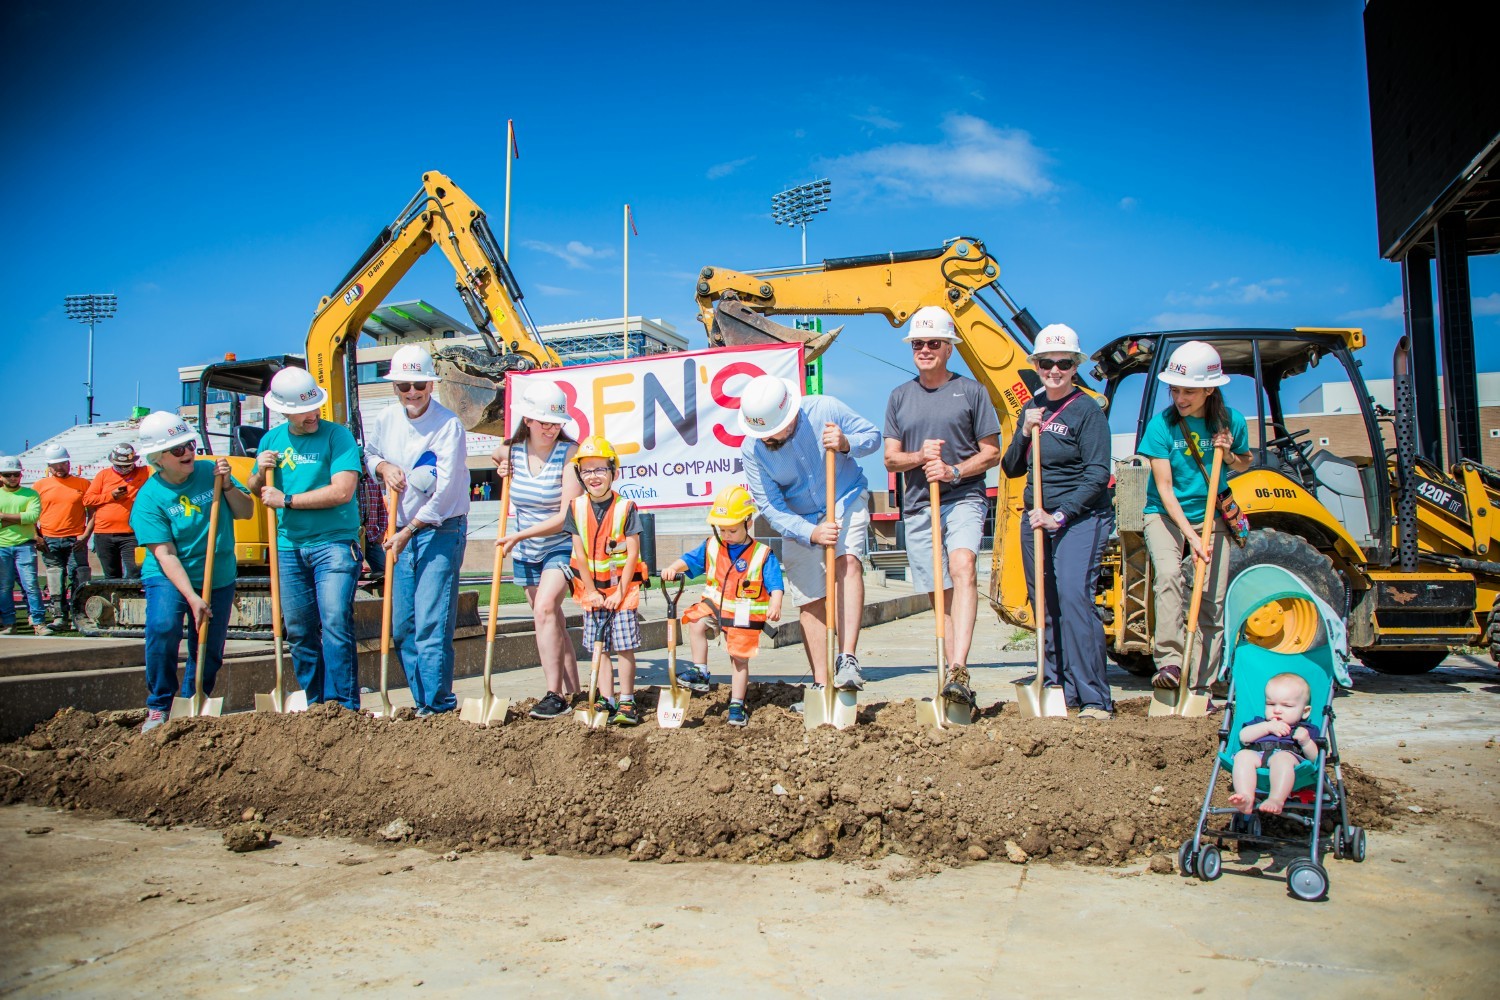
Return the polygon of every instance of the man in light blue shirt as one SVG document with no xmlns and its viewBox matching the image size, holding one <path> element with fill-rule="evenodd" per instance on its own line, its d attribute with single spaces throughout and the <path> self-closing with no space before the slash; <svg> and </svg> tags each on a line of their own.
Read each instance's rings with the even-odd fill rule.
<svg viewBox="0 0 1500 1000">
<path fill-rule="evenodd" d="M 880 429 L 832 396 L 813 396 L 798 400 L 796 388 L 776 376 L 764 375 L 751 380 L 741 395 L 740 426 L 746 438 L 741 447 L 747 485 L 761 514 L 784 539 L 782 561 L 788 595 L 799 611 L 805 652 L 818 687 L 827 682 L 828 669 L 817 652 L 825 649 L 826 607 L 824 552 L 834 547 L 836 581 L 843 596 L 836 624 L 840 647 L 833 682 L 843 690 L 861 690 L 863 685 L 856 651 L 864 601 L 863 570 L 869 521 L 867 480 L 856 459 L 874 453 L 883 445 Z M 835 451 L 835 523 L 827 523 L 825 449 Z"/>
</svg>

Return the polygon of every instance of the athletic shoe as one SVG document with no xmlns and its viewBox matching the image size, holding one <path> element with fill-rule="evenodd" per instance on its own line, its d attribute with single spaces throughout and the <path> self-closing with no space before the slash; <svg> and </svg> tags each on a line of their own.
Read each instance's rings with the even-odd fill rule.
<svg viewBox="0 0 1500 1000">
<path fill-rule="evenodd" d="M 1114 713 L 1101 707 L 1085 707 L 1079 711 L 1077 717 L 1084 720 L 1108 721 L 1114 718 Z"/>
<path fill-rule="evenodd" d="M 424 707 L 419 707 L 415 709 L 415 714 L 417 718 L 424 718 L 433 716 L 435 714 L 431 709 Z"/>
<path fill-rule="evenodd" d="M 943 696 L 946 700 L 963 702 L 972 706 L 976 704 L 975 694 L 969 686 L 969 674 L 965 665 L 949 665 L 947 676 L 947 683 L 943 690 Z"/>
<path fill-rule="evenodd" d="M 44 637 L 53 635 L 54 631 L 51 627 L 44 623 L 39 623 L 34 626 L 34 634 L 39 637 Z"/>
<path fill-rule="evenodd" d="M 615 709 L 610 720 L 614 724 L 619 726 L 632 727 L 640 724 L 641 720 L 638 710 L 633 699 L 622 699 Z"/>
<path fill-rule="evenodd" d="M 571 713 L 573 709 L 562 697 L 550 691 L 528 712 L 530 717 L 542 720 L 551 719 Z"/>
<path fill-rule="evenodd" d="M 740 727 L 747 725 L 748 721 L 748 714 L 743 702 L 737 701 L 731 701 L 729 706 L 726 720 L 729 725 Z"/>
<path fill-rule="evenodd" d="M 840 690 L 849 691 L 861 691 L 864 686 L 864 680 L 861 675 L 859 662 L 856 654 L 840 654 L 836 658 L 835 686 Z"/>
<path fill-rule="evenodd" d="M 710 690 L 711 676 L 705 671 L 696 666 L 690 666 L 678 673 L 678 682 L 693 691 L 699 693 L 706 693 Z"/>
<path fill-rule="evenodd" d="M 594 713 L 604 713 L 607 718 L 613 716 L 616 710 L 617 706 L 615 702 L 601 695 L 596 697 L 594 704 Z"/>
<path fill-rule="evenodd" d="M 162 710 L 148 710 L 148 715 L 146 720 L 142 727 L 141 732 L 147 732 L 163 724 L 167 719 L 167 713 Z"/>
</svg>

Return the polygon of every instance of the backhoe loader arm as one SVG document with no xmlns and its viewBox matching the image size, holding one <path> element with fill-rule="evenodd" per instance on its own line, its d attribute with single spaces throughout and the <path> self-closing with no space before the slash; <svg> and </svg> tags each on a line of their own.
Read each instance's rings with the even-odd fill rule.
<svg viewBox="0 0 1500 1000">
<path fill-rule="evenodd" d="M 345 421 L 354 394 L 348 384 L 348 352 L 362 331 L 365 321 L 417 261 L 436 244 L 454 269 L 456 289 L 489 350 L 479 351 L 465 347 L 446 347 L 435 351 L 442 401 L 456 412 L 469 430 L 491 430 L 500 424 L 504 371 L 560 366 L 558 355 L 540 341 L 522 302 L 522 293 L 489 228 L 484 212 L 450 178 L 434 170 L 423 175 L 423 186 L 393 222 L 380 235 L 331 295 L 321 300 L 306 339 L 308 368 L 330 395 L 321 415 L 331 420 Z"/>
</svg>

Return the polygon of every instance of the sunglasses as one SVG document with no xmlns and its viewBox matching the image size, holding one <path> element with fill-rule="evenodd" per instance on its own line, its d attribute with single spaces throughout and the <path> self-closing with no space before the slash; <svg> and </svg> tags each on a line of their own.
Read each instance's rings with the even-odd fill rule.
<svg viewBox="0 0 1500 1000">
<path fill-rule="evenodd" d="M 0 478 L 19 477 L 22 475 L 22 471 L 7 471 L 3 472 L 0 472 Z"/>
<path fill-rule="evenodd" d="M 945 340 L 914 340 L 910 342 L 913 351 L 926 350 L 933 352 L 940 350 L 943 346 L 949 342 Z"/>
<path fill-rule="evenodd" d="M 1055 360 L 1049 359 L 1038 359 L 1035 363 L 1038 368 L 1043 371 L 1049 371 L 1055 368 L 1065 372 L 1073 369 L 1076 365 L 1076 361 L 1072 359 Z"/>
<path fill-rule="evenodd" d="M 402 393 L 414 391 L 424 391 L 430 386 L 429 382 L 424 381 L 422 382 L 398 382 L 394 383 L 395 389 Z"/>
<path fill-rule="evenodd" d="M 187 454 L 196 452 L 196 442 L 189 442 L 184 444 L 168 449 L 168 453 L 175 457 L 182 457 Z"/>
</svg>

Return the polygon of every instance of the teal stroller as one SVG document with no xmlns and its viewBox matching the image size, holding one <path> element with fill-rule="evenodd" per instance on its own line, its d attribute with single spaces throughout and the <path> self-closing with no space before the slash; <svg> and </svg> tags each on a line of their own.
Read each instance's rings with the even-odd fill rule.
<svg viewBox="0 0 1500 1000">
<path fill-rule="evenodd" d="M 1218 748 L 1195 831 L 1178 852 L 1180 874 L 1212 882 L 1222 875 L 1221 849 L 1229 842 L 1241 849 L 1290 850 L 1297 854 L 1284 869 L 1289 894 L 1306 901 L 1320 901 L 1328 896 L 1329 878 L 1321 857 L 1330 845 L 1336 858 L 1362 862 L 1366 854 L 1365 831 L 1350 824 L 1334 726 L 1333 699 L 1338 686 L 1350 687 L 1347 644 L 1343 619 L 1290 572 L 1278 566 L 1258 565 L 1241 572 L 1229 587 L 1225 603 L 1225 654 L 1218 676 L 1229 676 L 1230 688 L 1218 739 Z M 1311 693 L 1308 721 L 1319 728 L 1316 759 L 1300 759 L 1295 767 L 1291 796 L 1272 824 L 1258 810 L 1246 815 L 1236 809 L 1211 805 L 1220 773 L 1232 773 L 1241 728 L 1251 719 L 1264 715 L 1266 681 L 1281 673 L 1293 673 L 1306 680 Z M 1270 786 L 1267 768 L 1258 768 L 1254 803 L 1262 802 Z M 1270 825 L 1282 831 L 1279 836 L 1264 828 Z M 1227 826 L 1213 825 L 1227 818 Z"/>
</svg>

